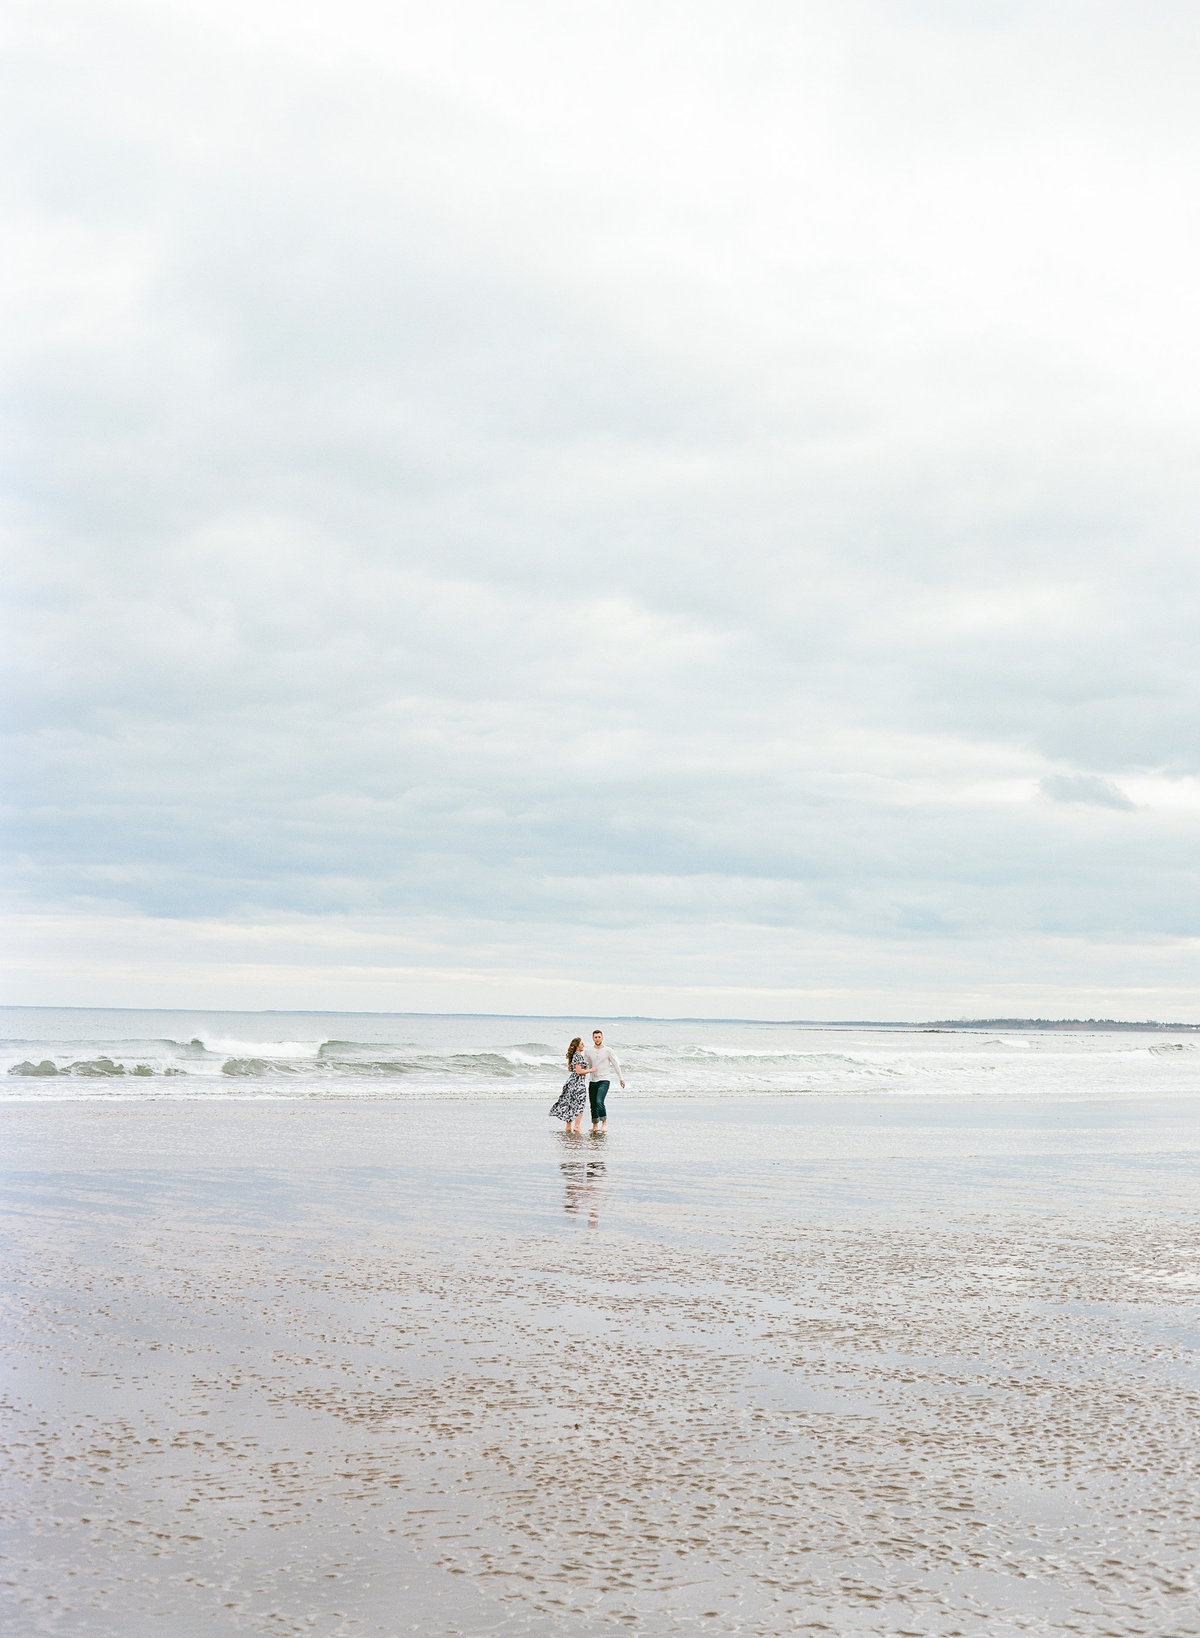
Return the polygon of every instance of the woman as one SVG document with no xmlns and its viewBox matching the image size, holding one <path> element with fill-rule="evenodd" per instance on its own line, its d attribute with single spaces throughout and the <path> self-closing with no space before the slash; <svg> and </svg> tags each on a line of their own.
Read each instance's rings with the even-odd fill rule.
<svg viewBox="0 0 1200 1638">
<path fill-rule="evenodd" d="M 580 1132 L 583 1113 L 587 1105 L 587 1061 L 582 1051 L 582 1037 L 576 1036 L 571 1041 L 566 1052 L 569 1075 L 560 1096 L 550 1110 L 551 1115 L 565 1122 L 565 1132 L 576 1134 Z"/>
</svg>

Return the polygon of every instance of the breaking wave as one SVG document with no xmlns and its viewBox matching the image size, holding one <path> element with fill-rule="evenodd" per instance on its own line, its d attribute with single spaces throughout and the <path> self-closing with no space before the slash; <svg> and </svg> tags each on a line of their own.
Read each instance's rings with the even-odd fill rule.
<svg viewBox="0 0 1200 1638">
<path fill-rule="evenodd" d="M 165 1097 L 276 1097 L 523 1098 L 552 1100 L 565 1070 L 562 1047 L 517 1025 L 518 1040 L 503 1040 L 504 1021 L 411 1020 L 397 1015 L 390 1040 L 321 1030 L 321 1015 L 289 1014 L 299 1027 L 271 1039 L 253 1039 L 232 1029 L 87 1039 L 83 1035 L 0 1040 L 3 1095 L 11 1099 Z M 632 1095 L 655 1098 L 749 1094 L 891 1094 L 969 1095 L 974 1092 L 1027 1094 L 1071 1086 L 1086 1095 L 1127 1083 L 1135 1068 L 1149 1088 L 1189 1087 L 1197 1061 L 1194 1042 L 1075 1036 L 964 1035 L 863 1027 L 739 1026 L 629 1023 L 614 1041 Z M 568 1033 L 558 1021 L 544 1020 L 549 1032 Z"/>
</svg>

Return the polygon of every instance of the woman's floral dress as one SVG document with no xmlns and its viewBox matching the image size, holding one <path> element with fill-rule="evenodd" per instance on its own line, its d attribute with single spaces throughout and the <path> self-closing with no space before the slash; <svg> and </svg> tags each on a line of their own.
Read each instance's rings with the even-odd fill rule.
<svg viewBox="0 0 1200 1638">
<path fill-rule="evenodd" d="M 583 1111 L 587 1102 L 587 1061 L 582 1051 L 577 1051 L 571 1060 L 569 1077 L 560 1096 L 550 1110 L 550 1115 L 566 1122 L 571 1122 Z"/>
</svg>

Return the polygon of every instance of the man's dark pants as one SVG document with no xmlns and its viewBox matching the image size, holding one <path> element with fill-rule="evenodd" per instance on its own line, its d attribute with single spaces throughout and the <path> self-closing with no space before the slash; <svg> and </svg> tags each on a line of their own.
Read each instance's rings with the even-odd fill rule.
<svg viewBox="0 0 1200 1638">
<path fill-rule="evenodd" d="M 605 1099 L 610 1082 L 606 1081 L 589 1082 L 589 1095 L 592 1123 L 595 1124 L 606 1119 Z"/>
</svg>

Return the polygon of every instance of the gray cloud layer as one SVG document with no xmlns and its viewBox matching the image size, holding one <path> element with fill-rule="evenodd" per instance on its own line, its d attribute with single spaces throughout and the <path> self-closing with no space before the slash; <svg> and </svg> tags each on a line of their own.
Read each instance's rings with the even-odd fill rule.
<svg viewBox="0 0 1200 1638">
<path fill-rule="evenodd" d="M 811 950 L 838 947 L 845 994 L 892 995 L 896 1014 L 954 989 L 971 943 L 972 996 L 1041 961 L 1045 993 L 1073 987 L 1082 944 L 1113 951 L 1088 980 L 1140 1012 L 1180 988 L 1135 952 L 1177 942 L 1175 973 L 1194 983 L 1200 781 L 1194 550 L 1197 412 L 1195 15 L 1187 8 L 851 5 L 362 6 L 38 5 L 22 12 L 3 102 L 19 169 L 10 196 L 11 617 L 8 640 L 14 896 L 47 974 L 14 998 L 67 1001 L 53 963 L 98 916 L 177 926 L 181 1000 L 199 927 L 293 925 L 298 962 L 339 926 L 337 966 L 376 941 L 437 925 L 437 962 L 530 976 L 525 1005 L 546 1005 L 544 951 L 580 913 L 598 933 L 570 946 L 579 989 L 612 977 L 600 934 L 616 937 L 629 975 L 694 974 L 697 942 L 710 953 L 693 984 L 807 996 Z M 102 950 L 71 978 L 93 999 L 147 996 L 134 956 L 107 981 Z M 477 980 L 453 977 L 435 994 L 448 1006 L 479 1004 Z M 920 999 L 890 963 L 895 950 L 921 951 Z M 265 967 L 230 999 L 267 997 Z"/>
</svg>

